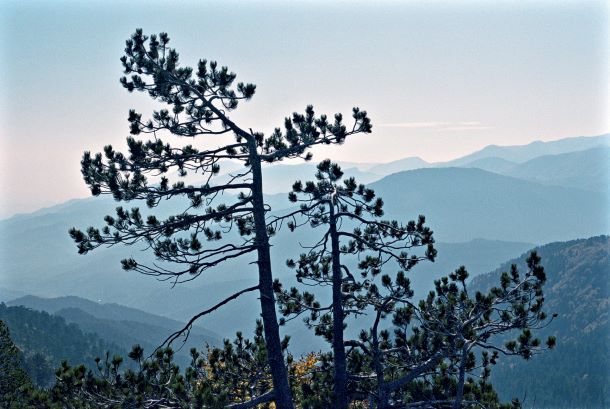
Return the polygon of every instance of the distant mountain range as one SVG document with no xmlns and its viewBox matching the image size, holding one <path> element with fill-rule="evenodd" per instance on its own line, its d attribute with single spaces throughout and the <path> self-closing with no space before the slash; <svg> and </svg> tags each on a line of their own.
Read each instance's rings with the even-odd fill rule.
<svg viewBox="0 0 610 409">
<path fill-rule="evenodd" d="M 524 407 L 561 408 L 606 408 L 610 399 L 607 364 L 610 360 L 609 292 L 610 241 L 610 220 L 610 134 L 597 137 L 581 137 L 509 147 L 490 146 L 462 158 L 443 163 L 428 163 L 417 157 L 381 164 L 344 163 L 345 173 L 372 187 L 385 203 L 386 216 L 406 221 L 422 213 L 435 233 L 439 255 L 436 263 L 420 263 L 409 274 L 417 298 L 429 291 L 434 280 L 463 264 L 471 271 L 473 287 L 484 288 L 496 283 L 498 274 L 512 263 L 523 265 L 526 251 L 544 243 L 555 242 L 538 248 L 549 279 L 545 289 L 547 311 L 559 313 L 559 317 L 543 334 L 557 335 L 557 349 L 527 362 L 505 358 L 492 370 L 493 383 L 504 400 L 526 397 Z M 104 215 L 113 213 L 115 206 L 133 207 L 138 203 L 117 203 L 106 197 L 70 201 L 60 205 L 0 221 L 0 300 L 56 315 L 65 325 L 74 324 L 84 333 L 101 334 L 94 343 L 127 351 L 138 342 L 149 352 L 187 319 L 236 291 L 256 283 L 256 275 L 247 258 L 225 264 L 187 284 L 175 286 L 120 269 L 119 259 L 132 256 L 144 262 L 154 261 L 151 255 L 137 247 L 101 248 L 86 256 L 79 256 L 66 231 L 71 227 L 101 226 Z M 215 344 L 241 329 L 248 336 L 259 316 L 257 293 L 246 294 L 196 323 L 188 343 L 177 353 L 177 361 L 184 367 L 190 346 L 202 347 L 205 342 Z M 285 196 L 294 180 L 313 180 L 315 162 L 296 165 L 281 164 L 265 167 L 266 200 L 275 212 L 282 213 L 291 207 Z M 293 273 L 285 268 L 285 258 L 297 256 L 320 232 L 307 228 L 292 233 L 282 230 L 272 239 L 274 274 L 288 286 L 294 282 Z M 281 330 L 293 336 L 289 349 L 296 355 L 328 347 L 296 320 Z M 182 210 L 183 201 L 162 203 L 154 212 L 163 216 Z M 236 171 L 235 164 L 227 164 L 223 172 Z M 355 323 L 347 329 L 357 329 L 365 323 Z"/>
<path fill-rule="evenodd" d="M 431 168 L 397 173 L 369 185 L 384 198 L 386 212 L 390 217 L 411 216 L 423 213 L 434 230 L 439 241 L 462 241 L 479 238 L 539 243 L 596 235 L 608 232 L 608 196 L 602 193 L 557 186 L 550 186 L 472 168 Z"/>
<path fill-rule="evenodd" d="M 148 345 L 160 342 L 166 335 L 182 326 L 181 322 L 236 291 L 256 283 L 256 275 L 243 275 L 246 262 L 222 267 L 214 276 L 223 277 L 225 281 L 208 282 L 204 278 L 172 288 L 167 284 L 133 273 L 120 272 L 118 264 L 121 255 L 113 249 L 92 260 L 74 254 L 66 256 L 82 262 L 79 267 L 48 279 L 32 277 L 30 292 L 47 297 L 60 293 L 73 294 L 97 300 L 103 296 L 103 301 L 93 302 L 77 297 L 61 297 L 49 299 L 31 296 L 17 298 L 5 291 L 4 299 L 11 305 L 22 305 L 62 316 L 68 321 L 82 325 L 83 330 L 95 332 L 95 328 L 104 328 L 104 334 L 117 331 L 116 326 L 131 329 L 130 322 L 144 322 L 152 328 L 141 333 L 154 334 L 153 328 L 162 328 L 157 335 L 138 342 Z M 461 264 L 466 263 L 473 274 L 483 273 L 493 269 L 505 260 L 518 255 L 531 248 L 533 244 L 478 239 L 464 243 L 437 243 L 439 254 L 436 263 L 422 263 L 410 272 L 413 288 L 419 294 L 425 294 L 430 288 L 434 279 L 451 271 Z M 214 333 L 202 333 L 213 337 L 218 333 L 217 338 L 231 336 L 239 329 L 246 333 L 252 329 L 259 312 L 250 306 L 257 304 L 256 294 L 245 294 L 199 322 L 202 327 L 212 329 Z M 306 352 L 305 348 L 318 343 L 319 349 L 325 345 L 308 332 L 293 341 L 294 353 Z M 298 254 L 298 241 L 284 240 L 276 245 L 279 254 Z M 275 259 L 274 264 L 278 275 L 287 285 L 293 281 L 292 274 L 285 269 L 283 259 Z M 128 332 L 118 337 L 106 339 L 128 348 L 140 331 Z M 139 311 L 114 304 L 107 304 L 108 300 L 141 310 Z M 287 329 L 291 332 L 301 326 L 300 322 Z M 74 308 L 84 311 L 80 315 L 70 309 Z M 152 314 L 161 315 L 175 319 L 169 320 Z M 130 339 L 127 343 L 121 343 L 120 339 Z M 298 339 L 312 339 L 299 343 Z M 114 320 L 112 324 L 101 321 Z M 301 240 L 308 240 L 307 237 L 300 236 Z M 117 325 L 116 321 L 126 321 Z"/>
<path fill-rule="evenodd" d="M 409 157 L 386 163 L 365 163 L 338 161 L 348 176 L 354 176 L 362 183 L 370 183 L 390 174 L 410 170 L 432 167 L 472 167 L 511 176 L 520 177 L 517 173 L 524 173 L 523 179 L 535 179 L 535 174 L 531 174 L 525 170 L 519 172 L 515 170 L 514 176 L 510 171 L 518 164 L 522 164 L 535 158 L 555 156 L 567 153 L 573 153 L 602 148 L 598 155 L 604 155 L 603 148 L 610 147 L 610 134 L 604 134 L 599 136 L 589 137 L 575 137 L 546 142 L 538 141 L 526 145 L 506 146 L 490 145 L 471 154 L 447 162 L 428 162 L 418 157 Z M 315 158 L 312 163 L 301 163 L 293 164 L 283 163 L 264 166 L 264 184 L 267 194 L 272 196 L 288 191 L 294 180 L 311 178 L 315 172 L 316 163 L 323 158 Z M 11 220 L 15 221 L 41 215 L 55 213 L 83 200 L 94 201 L 101 204 L 102 198 L 74 199 L 61 204 L 41 209 L 32 213 L 15 215 L 0 222 Z M 224 161 L 221 166 L 221 175 L 233 174 L 242 168 L 240 164 L 229 161 Z M 200 182 L 200 176 L 191 174 L 186 179 L 187 183 L 193 183 Z M 554 164 L 555 168 L 568 156 L 556 158 L 558 163 Z M 601 170 L 607 170 L 609 166 L 602 163 Z M 598 156 L 594 165 L 600 164 Z M 573 173 L 578 173 L 580 169 L 574 169 Z M 571 183 L 568 187 L 574 187 Z"/>
<path fill-rule="evenodd" d="M 477 267 L 471 270 L 481 273 L 491 270 L 504 260 L 515 257 L 536 244 L 608 233 L 608 154 L 609 134 L 598 137 L 583 137 L 511 147 L 491 146 L 460 159 L 442 164 L 430 164 L 418 158 L 410 158 L 386 164 L 345 164 L 348 173 L 369 184 L 385 200 L 386 216 L 406 220 L 425 214 L 439 244 L 439 258 L 435 264 L 423 264 L 412 271 L 413 286 L 423 292 L 436 276 L 446 273 L 461 264 Z M 182 321 L 237 289 L 249 286 L 257 280 L 248 259 L 225 264 L 190 283 L 171 288 L 170 284 L 121 270 L 119 260 L 131 256 L 143 261 L 152 261 L 151 254 L 136 247 L 101 248 L 85 256 L 79 256 L 67 233 L 70 227 L 101 226 L 104 215 L 113 213 L 118 204 L 131 208 L 139 203 L 117 203 L 106 197 L 74 200 L 50 208 L 0 221 L 0 300 L 9 301 L 27 294 L 45 297 L 79 296 L 105 303 L 118 303 Z M 258 315 L 257 308 L 243 308 L 257 299 L 250 293 L 202 321 L 201 325 L 223 336 L 231 336 L 236 330 L 252 328 Z M 283 191 L 296 179 L 313 180 L 315 163 L 300 165 L 273 165 L 265 168 L 265 184 L 277 187 L 276 193 L 266 197 L 275 212 L 281 212 L 290 206 Z M 310 243 L 319 233 L 308 228 L 294 233 L 282 231 L 272 239 L 274 274 L 285 282 L 290 282 L 293 274 L 285 268 L 284 260 L 302 252 L 301 244 Z M 73 320 L 87 321 L 87 316 L 69 309 L 77 308 L 98 320 L 116 320 L 111 316 L 100 316 L 82 306 L 65 304 L 53 310 Z M 167 201 L 153 211 L 157 214 L 166 215 L 183 210 L 181 202 Z M 175 330 L 177 323 L 154 324 L 149 325 Z M 224 170 L 234 171 L 230 163 Z"/>
<path fill-rule="evenodd" d="M 610 402 L 609 363 L 610 357 L 610 239 L 607 235 L 586 239 L 553 243 L 536 248 L 547 275 L 547 282 L 544 287 L 545 311 L 559 315 L 547 328 L 539 332 L 542 339 L 549 335 L 557 336 L 557 345 L 555 349 L 534 357 L 528 361 L 513 357 L 500 357 L 499 364 L 492 368 L 492 383 L 505 402 L 517 396 L 524 403 L 523 408 L 607 408 Z M 496 271 L 476 277 L 471 284 L 473 288 L 485 289 L 498 284 L 500 272 L 508 270 L 511 264 L 515 264 L 525 272 L 527 254 L 505 263 Z"/>
<path fill-rule="evenodd" d="M 381 175 L 387 175 L 398 172 L 430 167 L 432 164 L 425 161 L 418 157 L 410 157 L 383 164 L 380 164 L 372 167 L 367 171 Z"/>
<path fill-rule="evenodd" d="M 599 135 L 601 136 L 589 137 L 580 136 L 545 142 L 541 141 L 536 141 L 526 145 L 504 146 L 490 145 L 478 151 L 460 158 L 445 163 L 442 165 L 453 167 L 460 166 L 466 166 L 476 160 L 487 158 L 497 158 L 516 163 L 522 163 L 541 156 L 552 155 L 581 151 L 590 149 L 600 145 L 610 145 L 610 134 Z"/>
<path fill-rule="evenodd" d="M 532 159 L 500 173 L 519 178 L 551 185 L 571 187 L 606 193 L 610 192 L 610 147 L 602 145 L 583 151 L 573 152 L 554 155 L 547 155 Z"/>
<path fill-rule="evenodd" d="M 496 173 L 549 184 L 587 189 L 589 185 L 602 185 L 608 187 L 608 173 L 598 174 L 603 171 L 608 171 L 610 165 L 602 160 L 608 155 L 602 151 L 610 147 L 610 134 L 593 137 L 576 137 L 547 142 L 537 141 L 526 145 L 508 146 L 491 145 L 471 154 L 447 162 L 428 162 L 418 157 L 409 157 L 386 163 L 365 163 L 338 161 L 347 176 L 353 176 L 362 183 L 371 183 L 391 174 L 411 170 L 434 167 L 473 167 Z M 317 157 L 310 163 L 301 163 L 293 164 L 283 163 L 264 166 L 264 190 L 270 195 L 288 192 L 294 180 L 311 178 L 315 173 L 316 162 L 325 158 Z M 225 161 L 221 166 L 221 174 L 232 174 L 240 169 L 240 164 Z M 589 162 L 580 162 L 585 168 L 573 167 L 571 163 L 585 158 L 593 160 Z M 189 183 L 197 183 L 197 177 L 189 176 Z M 590 150 L 602 152 L 588 152 L 581 155 L 568 155 Z M 537 158 L 543 159 L 532 164 L 525 164 Z M 594 177 L 594 182 L 587 181 L 586 176 Z M 278 209 L 289 204 L 283 201 Z M 565 180 L 561 180 L 560 175 L 566 175 Z M 540 177 L 541 171 L 548 176 Z M 273 201 L 276 206 L 281 203 Z M 572 172 L 575 178 L 569 177 Z"/>
</svg>

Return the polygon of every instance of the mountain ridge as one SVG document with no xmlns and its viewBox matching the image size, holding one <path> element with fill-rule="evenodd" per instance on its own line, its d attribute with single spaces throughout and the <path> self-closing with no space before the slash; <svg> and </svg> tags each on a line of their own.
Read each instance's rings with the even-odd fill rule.
<svg viewBox="0 0 610 409">
<path fill-rule="evenodd" d="M 550 243 L 533 248 L 539 255 L 547 277 L 543 290 L 545 299 L 544 312 L 559 314 L 547 327 L 537 331 L 537 336 L 543 339 L 549 335 L 556 336 L 557 344 L 555 350 L 547 351 L 526 361 L 516 357 L 501 357 L 498 364 L 492 368 L 491 381 L 503 400 L 508 401 L 514 397 L 525 398 L 525 407 L 554 408 L 605 408 L 610 400 L 610 385 L 607 380 L 609 375 L 607 364 L 610 359 L 610 236 L 603 235 L 581 239 Z M 529 251 L 519 257 L 509 260 L 493 271 L 473 278 L 470 284 L 471 288 L 485 290 L 498 285 L 500 273 L 509 270 L 511 264 L 516 264 L 520 272 L 527 272 L 526 261 Z"/>
<path fill-rule="evenodd" d="M 539 156 L 553 154 L 558 154 L 583 150 L 602 144 L 606 145 L 610 145 L 610 133 L 593 136 L 579 136 L 571 137 L 550 141 L 545 141 L 537 140 L 524 145 L 508 145 L 504 146 L 496 145 L 489 145 L 479 150 L 467 155 L 448 161 L 437 163 L 436 166 L 462 166 L 467 163 L 478 159 L 490 157 L 497 157 L 514 162 L 521 163 Z"/>
<path fill-rule="evenodd" d="M 408 157 L 385 163 L 365 163 L 337 161 L 344 164 L 345 169 L 356 168 L 364 174 L 368 174 L 374 177 L 371 172 L 373 168 L 383 169 L 384 167 L 389 168 L 402 161 L 417 161 L 423 167 L 463 167 L 479 160 L 495 157 L 501 160 L 508 160 L 501 155 L 493 155 L 500 152 L 525 150 L 535 148 L 536 152 L 528 154 L 529 159 L 545 155 L 580 151 L 588 149 L 598 145 L 610 145 L 610 133 L 593 136 L 579 136 L 560 139 L 552 141 L 536 141 L 523 145 L 489 145 L 470 154 L 444 162 L 428 162 L 418 157 Z M 11 220 L 18 221 L 26 219 L 33 215 L 41 215 L 53 213 L 62 209 L 66 206 L 82 200 L 90 200 L 93 198 L 76 198 L 51 206 L 46 206 L 33 212 L 17 214 L 0 220 L 0 223 Z M 312 166 L 307 164 L 288 165 L 282 164 L 275 167 Z M 236 164 L 229 164 L 226 173 L 235 169 Z M 378 175 L 380 178 L 396 172 L 391 172 Z M 269 193 L 273 195 L 281 192 L 272 189 Z M 266 172 L 274 168 L 272 167 L 265 167 Z M 400 170 L 413 170 L 409 168 Z"/>
<path fill-rule="evenodd" d="M 539 243 L 567 240 L 575 236 L 587 237 L 608 232 L 607 196 L 603 194 L 580 189 L 546 185 L 485 171 L 480 169 L 455 167 L 451 168 L 427 168 L 393 174 L 369 185 L 384 198 L 386 213 L 391 218 L 405 213 L 411 217 L 420 213 L 425 214 L 439 241 L 463 241 L 476 237 L 480 238 Z M 405 190 L 397 189 L 396 186 L 405 186 Z"/>
<path fill-rule="evenodd" d="M 583 190 L 543 185 L 476 169 L 462 168 L 427 168 L 394 174 L 370 185 L 385 202 L 386 217 L 407 221 L 424 213 L 438 243 L 468 242 L 476 238 L 538 244 L 581 236 L 586 237 L 608 232 L 605 198 L 602 194 Z M 35 219 L 14 223 L 0 222 L 0 232 L 12 240 L 3 244 L 0 254 L 0 286 L 13 291 L 26 291 L 44 297 L 72 294 L 106 302 L 132 303 L 155 294 L 162 294 L 172 302 L 168 305 L 174 312 L 181 303 L 181 290 L 172 291 L 168 284 L 140 275 L 122 270 L 119 261 L 132 256 L 142 262 L 153 262 L 153 255 L 134 246 L 121 246 L 109 249 L 101 248 L 85 256 L 79 256 L 66 231 L 73 226 L 84 228 L 90 225 L 100 226 L 104 214 L 111 213 L 115 203 L 102 198 L 103 205 L 88 206 L 90 202 L 77 202 L 57 214 L 39 217 L 55 219 L 52 224 Z M 302 253 L 299 243 L 308 244 L 318 233 L 308 228 L 292 233 L 281 230 L 272 240 L 274 251 L 273 267 L 277 278 L 285 280 L 293 276 L 285 269 L 285 258 Z M 256 276 L 248 264 L 252 260 L 247 257 L 239 262 L 224 263 L 211 274 L 185 286 L 195 288 L 197 284 L 236 280 L 242 278 L 254 284 Z M 215 291 L 200 293 L 189 301 L 193 309 L 203 309 L 219 301 L 218 297 L 230 295 Z M 154 303 L 145 308 L 158 308 L 152 312 L 168 316 L 173 315 Z M 476 242 L 469 245 L 476 252 Z M 51 227 L 39 228 L 43 224 Z"/>
</svg>

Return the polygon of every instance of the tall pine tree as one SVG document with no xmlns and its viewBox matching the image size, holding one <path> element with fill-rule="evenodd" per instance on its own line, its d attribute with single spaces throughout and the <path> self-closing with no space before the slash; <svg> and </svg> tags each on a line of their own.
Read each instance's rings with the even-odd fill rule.
<svg viewBox="0 0 610 409">
<path fill-rule="evenodd" d="M 285 220 L 292 230 L 299 226 L 308 224 L 315 228 L 322 227 L 320 240 L 311 246 L 308 252 L 301 255 L 298 261 L 288 260 L 288 266 L 296 269 L 298 281 L 308 285 L 321 286 L 331 286 L 333 299 L 329 305 L 323 306 L 310 291 L 300 291 L 294 287 L 286 291 L 276 282 L 276 290 L 283 314 L 291 319 L 307 312 L 306 323 L 315 328 L 317 334 L 323 336 L 332 344 L 333 356 L 333 408 L 347 409 L 350 401 L 346 348 L 344 337 L 347 316 L 365 314 L 367 306 L 373 308 L 378 315 L 377 326 L 381 315 L 388 312 L 386 306 L 376 302 L 379 298 L 377 287 L 372 281 L 385 268 L 393 263 L 401 268 L 403 296 L 412 294 L 403 273 L 423 260 L 434 260 L 436 253 L 432 231 L 426 227 L 424 218 L 404 224 L 394 220 L 383 220 L 383 201 L 370 189 L 350 178 L 343 179 L 343 172 L 338 164 L 325 159 L 317 167 L 316 181 L 296 182 L 289 196 L 290 200 L 301 205 L 297 211 L 278 218 L 278 222 Z M 425 251 L 415 254 L 416 247 L 424 247 Z M 354 272 L 353 257 L 359 260 Z M 384 282 L 390 277 L 384 274 Z"/>
<path fill-rule="evenodd" d="M 121 59 L 126 75 L 120 82 L 127 90 L 143 92 L 166 107 L 153 112 L 151 119 L 146 120 L 134 110 L 130 111 L 128 119 L 132 136 L 127 139 L 128 154 L 119 153 L 111 146 L 106 146 L 103 153 L 93 155 L 86 151 L 82 160 L 82 174 L 93 195 L 110 194 L 118 201 L 144 200 L 150 209 L 165 199 L 187 198 L 184 209 L 173 216 L 161 219 L 154 215 L 144 216 L 137 207 L 132 209 L 117 208 L 116 216 L 105 216 L 106 226 L 101 229 L 92 227 L 83 232 L 74 228 L 69 232 L 83 254 L 103 245 L 144 243 L 151 248 L 160 263 L 144 265 L 133 259 L 123 260 L 123 268 L 179 282 L 193 279 L 203 272 L 231 259 L 255 253 L 258 270 L 258 285 L 238 292 L 226 301 L 246 291 L 258 291 L 266 346 L 273 385 L 272 397 L 280 408 L 291 409 L 293 405 L 282 349 L 275 307 L 269 239 L 274 230 L 267 227 L 266 214 L 268 208 L 264 202 L 261 164 L 291 158 L 311 159 L 310 147 L 322 144 L 341 144 L 349 135 L 371 132 L 371 124 L 366 112 L 354 107 L 351 124 L 345 124 L 340 113 L 329 119 L 326 115 L 316 116 L 312 107 L 308 106 L 303 114 L 296 113 L 285 119 L 283 129 L 277 127 L 269 136 L 238 125 L 230 119 L 229 113 L 237 108 L 240 102 L 252 99 L 256 89 L 254 84 L 234 83 L 237 75 L 213 61 L 200 60 L 195 68 L 179 66 L 179 53 L 168 46 L 169 38 L 165 33 L 147 36 L 139 28 L 126 43 L 125 54 Z M 244 168 L 227 181 L 216 182 L 223 160 L 238 161 Z M 161 140 L 172 136 L 191 138 L 192 142 L 179 148 Z M 187 184 L 182 180 L 189 172 L 201 175 L 205 182 L 198 185 Z M 226 240 L 223 233 L 236 227 L 244 240 Z M 219 202 L 228 193 L 234 193 L 231 204 Z M 233 135 L 233 142 L 227 142 L 221 135 Z M 153 135 L 148 141 L 135 138 L 143 135 Z"/>
</svg>

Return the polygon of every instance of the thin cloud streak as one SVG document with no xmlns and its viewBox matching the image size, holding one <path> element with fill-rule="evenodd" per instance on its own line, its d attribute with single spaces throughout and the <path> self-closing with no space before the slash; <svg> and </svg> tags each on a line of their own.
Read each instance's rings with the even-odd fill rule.
<svg viewBox="0 0 610 409">
<path fill-rule="evenodd" d="M 492 129 L 495 127 L 487 126 L 452 126 L 454 127 L 449 127 L 438 129 L 438 131 L 460 131 L 477 130 L 481 130 Z"/>
<path fill-rule="evenodd" d="M 381 124 L 377 126 L 382 127 L 405 128 L 413 129 L 433 128 L 439 131 L 457 131 L 480 130 L 492 129 L 495 127 L 482 125 L 480 121 L 445 122 L 447 121 L 422 121 L 418 122 L 411 122 L 391 123 Z"/>
<path fill-rule="evenodd" d="M 450 122 L 404 122 L 400 123 L 390 123 L 377 125 L 380 127 L 387 127 L 408 128 L 433 128 L 446 125 L 450 125 Z"/>
</svg>

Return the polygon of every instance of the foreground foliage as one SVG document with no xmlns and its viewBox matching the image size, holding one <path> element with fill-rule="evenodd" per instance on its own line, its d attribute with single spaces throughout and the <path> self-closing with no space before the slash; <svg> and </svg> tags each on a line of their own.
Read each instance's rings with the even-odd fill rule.
<svg viewBox="0 0 610 409">
<path fill-rule="evenodd" d="M 350 382 L 348 402 L 349 407 L 406 408 L 471 408 L 480 407 L 497 408 L 520 407 L 518 400 L 503 406 L 489 382 L 491 367 L 496 363 L 499 354 L 520 356 L 526 359 L 543 350 L 554 346 L 555 338 L 549 337 L 544 345 L 531 332 L 547 322 L 543 310 L 542 285 L 546 278 L 537 255 L 533 252 L 527 260 L 528 271 L 521 275 L 515 266 L 501 275 L 499 285 L 484 293 L 478 291 L 471 297 L 466 286 L 467 272 L 463 268 L 436 282 L 436 290 L 418 304 L 409 302 L 410 294 L 405 290 L 403 299 L 398 299 L 389 282 L 384 279 L 384 285 L 390 296 L 375 309 L 375 323 L 369 331 L 363 331 L 358 340 L 348 340 L 347 366 Z M 23 391 L 22 404 L 43 407 L 74 407 L 221 408 L 244 409 L 252 407 L 276 407 L 262 323 L 258 322 L 253 340 L 245 339 L 239 332 L 233 341 L 225 341 L 222 348 L 207 348 L 204 354 L 191 349 L 192 364 L 182 372 L 173 361 L 174 354 L 171 348 L 159 348 L 147 359 L 141 347 L 135 346 L 129 356 L 137 368 L 122 370 L 123 358 L 116 356 L 96 360 L 97 368 L 89 371 L 84 365 L 71 366 L 64 362 L 56 372 L 57 382 L 48 392 L 36 395 L 29 390 Z M 311 354 L 298 361 L 286 353 L 290 339 L 286 338 L 281 343 L 294 404 L 300 408 L 333 408 L 335 388 L 333 384 L 334 360 L 331 353 Z M 513 330 L 521 331 L 517 337 L 502 344 L 494 343 L 496 335 L 510 335 Z M 379 330 L 380 319 L 392 315 L 393 335 L 386 329 Z M 389 309 L 387 300 L 393 300 L 396 305 Z M 402 282 L 403 287 L 408 290 L 408 282 Z"/>
</svg>

